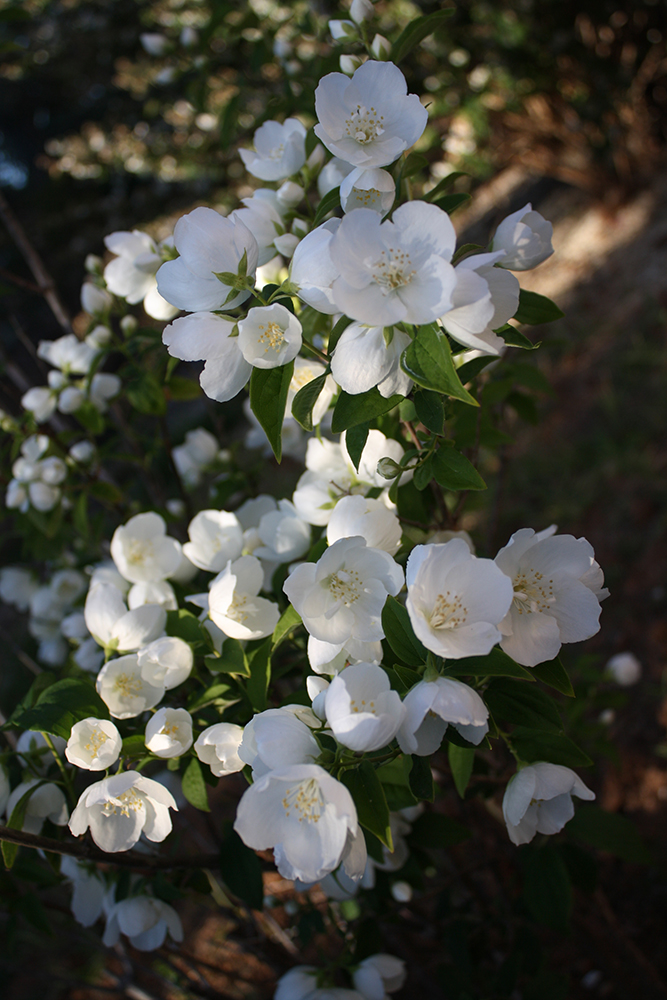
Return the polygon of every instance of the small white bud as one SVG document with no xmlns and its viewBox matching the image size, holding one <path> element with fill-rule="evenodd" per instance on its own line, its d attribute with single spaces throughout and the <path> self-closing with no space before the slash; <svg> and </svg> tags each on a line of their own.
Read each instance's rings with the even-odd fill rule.
<svg viewBox="0 0 667 1000">
<path fill-rule="evenodd" d="M 343 73 L 347 75 L 352 76 L 365 60 L 358 56 L 344 54 L 340 56 L 339 61 L 340 68 Z"/>
<path fill-rule="evenodd" d="M 642 667 L 640 662 L 634 654 L 630 652 L 623 652 L 613 655 L 606 664 L 605 671 L 615 682 L 621 686 L 630 686 L 638 682 L 642 673 Z"/>
<path fill-rule="evenodd" d="M 88 254 L 85 259 L 84 265 L 87 272 L 93 274 L 102 274 L 103 263 L 102 259 L 98 255 Z"/>
<path fill-rule="evenodd" d="M 374 57 L 378 60 L 385 61 L 389 59 L 391 52 L 391 44 L 387 38 L 379 34 L 376 34 L 371 45 L 371 50 Z"/>
<path fill-rule="evenodd" d="M 132 315 L 127 314 L 120 321 L 120 325 L 121 329 L 126 336 L 131 335 L 136 329 L 138 325 L 137 319 Z"/>
<path fill-rule="evenodd" d="M 348 20 L 330 20 L 328 23 L 329 32 L 334 40 L 338 40 L 350 37 L 356 37 L 357 33 L 357 29 L 354 23 Z"/>
<path fill-rule="evenodd" d="M 350 8 L 350 15 L 353 21 L 357 24 L 359 24 L 373 16 L 373 4 L 368 0 L 352 0 Z"/>
<path fill-rule="evenodd" d="M 393 883 L 390 890 L 393 898 L 398 902 L 407 903 L 412 899 L 413 891 L 409 883 L 405 881 L 398 881 Z"/>
</svg>

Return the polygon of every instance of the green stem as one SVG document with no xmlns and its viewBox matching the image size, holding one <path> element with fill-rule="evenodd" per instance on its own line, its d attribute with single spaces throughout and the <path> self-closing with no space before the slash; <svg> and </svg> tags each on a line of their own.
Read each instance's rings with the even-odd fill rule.
<svg viewBox="0 0 667 1000">
<path fill-rule="evenodd" d="M 49 733 L 41 731 L 44 739 L 52 754 L 61 773 L 64 785 L 66 789 L 69 798 L 72 805 L 76 805 L 76 799 L 73 788 L 72 777 L 68 772 L 56 749 L 52 739 Z"/>
</svg>

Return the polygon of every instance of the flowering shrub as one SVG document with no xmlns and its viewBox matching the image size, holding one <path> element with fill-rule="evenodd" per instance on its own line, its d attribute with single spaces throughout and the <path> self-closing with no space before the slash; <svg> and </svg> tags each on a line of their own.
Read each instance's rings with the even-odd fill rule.
<svg viewBox="0 0 667 1000">
<path fill-rule="evenodd" d="M 559 650 L 596 634 L 606 588 L 591 545 L 548 526 L 518 530 L 498 553 L 477 554 L 462 520 L 467 499 L 483 490 L 492 452 L 507 439 L 494 403 L 507 396 L 521 413 L 519 352 L 535 348 L 523 327 L 562 315 L 547 298 L 522 291 L 513 272 L 534 268 L 551 254 L 551 225 L 528 205 L 504 219 L 487 247 L 459 244 L 450 215 L 461 201 L 454 171 L 428 185 L 425 160 L 411 150 L 428 125 L 428 111 L 396 63 L 446 21 L 448 10 L 416 19 L 393 41 L 370 33 L 370 0 L 353 0 L 350 21 L 330 22 L 333 39 L 364 41 L 367 61 L 341 55 L 341 72 L 326 73 L 292 118 L 264 121 L 240 156 L 249 174 L 264 184 L 227 215 L 200 205 L 177 220 L 172 238 L 158 242 L 140 230 L 108 234 L 104 244 L 115 256 L 82 287 L 90 332 L 40 344 L 39 355 L 53 367 L 47 384 L 23 395 L 23 415 L 3 418 L 8 460 L 6 503 L 32 557 L 48 541 L 48 585 L 19 565 L 2 570 L 0 596 L 29 614 L 39 662 L 48 668 L 11 708 L 4 731 L 24 733 L 3 759 L 4 859 L 11 868 L 18 843 L 35 846 L 44 820 L 60 828 L 61 874 L 74 885 L 73 915 L 88 927 L 104 913 L 107 945 L 125 935 L 141 951 L 183 937 L 178 914 L 146 879 L 122 888 L 108 868 L 80 871 L 67 854 L 104 865 L 102 852 L 155 859 L 184 808 L 217 810 L 219 783 L 237 800 L 233 829 L 242 877 L 222 867 L 229 895 L 257 907 L 263 895 L 256 850 L 286 879 L 315 884 L 338 902 L 373 891 L 377 872 L 391 873 L 393 899 L 407 901 L 430 863 L 410 846 L 412 823 L 431 830 L 427 848 L 447 847 L 461 837 L 440 803 L 491 769 L 507 783 L 501 811 L 514 845 L 560 831 L 574 813 L 573 798 L 595 797 L 573 769 L 592 762 L 566 734 L 553 692 L 573 694 Z M 255 495 L 242 446 L 223 449 L 209 429 L 192 427 L 174 448 L 164 417 L 183 401 L 229 402 L 247 390 L 256 433 L 279 464 L 284 452 L 306 465 L 289 496 Z M 282 978 L 275 997 L 381 997 L 401 989 L 406 975 L 402 959 L 352 946 L 348 940 L 328 968 L 295 967 Z M 436 803 L 431 761 L 446 752 L 452 780 Z M 117 442 L 126 437 L 146 482 L 132 482 Z M 143 303 L 146 316 L 169 325 L 140 325 L 128 307 Z M 180 777 L 183 801 L 161 782 L 165 760 L 168 778 Z M 203 362 L 198 385 L 181 363 Z M 50 421 L 60 413 L 72 420 L 64 431 Z M 249 785 L 241 795 L 232 775 L 242 773 Z M 568 878 L 558 854 L 554 878 Z M 80 855 L 89 836 L 99 850 Z"/>
</svg>

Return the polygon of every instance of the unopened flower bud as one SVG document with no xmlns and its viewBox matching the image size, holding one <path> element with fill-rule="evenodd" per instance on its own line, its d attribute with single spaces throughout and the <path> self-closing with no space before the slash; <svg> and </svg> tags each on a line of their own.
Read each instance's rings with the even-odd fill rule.
<svg viewBox="0 0 667 1000">
<path fill-rule="evenodd" d="M 93 274 L 102 274 L 103 261 L 98 255 L 88 254 L 85 259 L 84 265 L 87 272 Z"/>
<path fill-rule="evenodd" d="M 120 325 L 121 329 L 126 336 L 131 335 L 136 329 L 138 325 L 137 319 L 132 315 L 125 315 L 120 321 Z"/>
<path fill-rule="evenodd" d="M 391 44 L 387 38 L 379 34 L 376 34 L 371 45 L 371 51 L 375 59 L 384 61 L 389 59 L 391 51 Z"/>
<path fill-rule="evenodd" d="M 340 56 L 339 61 L 340 68 L 343 73 L 347 75 L 352 76 L 355 72 L 362 64 L 365 61 L 361 58 L 362 57 L 344 54 Z"/>
<path fill-rule="evenodd" d="M 296 207 L 304 196 L 304 188 L 292 181 L 287 180 L 278 188 L 277 195 L 277 199 L 281 205 L 288 209 Z"/>
<path fill-rule="evenodd" d="M 328 23 L 329 32 L 334 40 L 339 40 L 348 37 L 355 37 L 357 34 L 357 29 L 354 23 L 348 20 L 330 20 Z"/>
<path fill-rule="evenodd" d="M 622 686 L 630 686 L 638 682 L 641 676 L 642 671 L 642 667 L 640 662 L 634 654 L 630 652 L 621 652 L 611 657 L 607 663 L 605 669 L 606 673 L 618 684 Z"/>
<path fill-rule="evenodd" d="M 399 465 L 392 459 L 384 456 L 377 464 L 377 474 L 386 479 L 394 479 L 403 471 Z"/>
<path fill-rule="evenodd" d="M 350 8 L 350 15 L 352 19 L 356 24 L 360 24 L 369 18 L 373 16 L 373 4 L 368 0 L 352 0 Z"/>
</svg>

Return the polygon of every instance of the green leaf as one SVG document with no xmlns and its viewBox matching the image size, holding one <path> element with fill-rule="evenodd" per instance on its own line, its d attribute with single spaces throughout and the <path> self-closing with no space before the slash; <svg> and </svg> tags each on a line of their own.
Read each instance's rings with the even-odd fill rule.
<svg viewBox="0 0 667 1000">
<path fill-rule="evenodd" d="M 74 503 L 72 511 L 72 522 L 76 532 L 80 537 L 87 541 L 89 536 L 89 529 L 87 505 L 88 505 L 88 494 L 87 490 L 82 490 Z"/>
<path fill-rule="evenodd" d="M 440 813 L 430 812 L 424 812 L 413 825 L 409 836 L 410 844 L 417 847 L 433 849 L 444 849 L 468 839 L 471 835 L 470 830 L 453 819 Z"/>
<path fill-rule="evenodd" d="M 182 776 L 182 788 L 183 794 L 189 803 L 199 810 L 206 812 L 210 812 L 207 793 L 206 784 L 203 777 L 201 763 L 197 758 L 193 757 L 188 764 Z"/>
<path fill-rule="evenodd" d="M 410 755 L 402 755 L 377 768 L 376 773 L 383 787 L 388 806 L 391 812 L 417 805 L 417 800 L 410 789 L 409 782 L 409 774 L 412 764 Z"/>
<path fill-rule="evenodd" d="M 339 433 L 358 424 L 365 423 L 390 410 L 400 403 L 404 396 L 396 394 L 388 398 L 383 397 L 377 388 L 374 387 L 363 393 L 351 395 L 341 390 L 333 411 L 332 422 L 332 433 Z"/>
<path fill-rule="evenodd" d="M 293 374 L 294 362 L 268 369 L 253 367 L 250 379 L 250 406 L 266 434 L 277 461 L 280 462 L 282 454 L 282 428 L 289 386 Z"/>
<path fill-rule="evenodd" d="M 358 471 L 360 459 L 368 437 L 369 431 L 369 422 L 363 424 L 359 424 L 352 427 L 346 432 L 345 443 L 348 454 L 356 470 Z"/>
<path fill-rule="evenodd" d="M 572 905 L 572 887 L 566 866 L 558 851 L 552 845 L 532 850 L 524 870 L 523 894 L 525 903 L 532 916 L 539 922 L 556 930 L 567 932 Z"/>
<path fill-rule="evenodd" d="M 422 491 L 428 487 L 433 478 L 433 455 L 428 455 L 414 471 L 413 480 L 414 485 L 417 490 Z"/>
<path fill-rule="evenodd" d="M 437 183 L 430 191 L 423 195 L 423 200 L 430 202 L 436 200 L 441 195 L 460 177 L 469 176 L 466 172 L 458 171 L 453 171 Z"/>
<path fill-rule="evenodd" d="M 167 622 L 166 631 L 169 636 L 181 638 L 186 642 L 190 644 L 202 643 L 204 636 L 202 628 L 197 616 L 185 609 L 167 611 Z"/>
<path fill-rule="evenodd" d="M 451 261 L 452 265 L 455 265 L 467 257 L 481 250 L 484 250 L 484 247 L 480 245 L 472 243 L 466 243 L 458 247 Z"/>
<path fill-rule="evenodd" d="M 450 742 L 448 745 L 448 758 L 451 771 L 457 791 L 460 797 L 463 798 L 471 776 L 474 763 L 475 751 L 469 748 L 460 747 Z"/>
<path fill-rule="evenodd" d="M 313 223 L 313 228 L 319 226 L 325 219 L 329 212 L 333 211 L 340 206 L 340 189 L 337 187 L 328 192 L 322 199 L 317 209 Z"/>
<path fill-rule="evenodd" d="M 568 697 L 575 697 L 575 693 L 568 675 L 558 655 L 555 659 L 539 664 L 532 668 L 532 674 L 543 683 L 553 688 Z"/>
<path fill-rule="evenodd" d="M 406 608 L 393 597 L 389 595 L 382 611 L 382 624 L 387 641 L 392 650 L 402 661 L 410 666 L 422 666 L 426 661 L 427 651 L 420 641 L 415 635 Z"/>
<path fill-rule="evenodd" d="M 634 823 L 623 815 L 607 812 L 595 805 L 588 804 L 577 807 L 574 818 L 568 823 L 567 830 L 569 835 L 599 850 L 604 851 L 631 863 L 648 864 L 653 862 L 652 852 L 645 845 Z"/>
<path fill-rule="evenodd" d="M 553 321 L 562 318 L 564 314 L 557 305 L 548 298 L 540 294 L 522 289 L 519 296 L 519 306 L 514 318 L 518 323 L 536 325 Z"/>
<path fill-rule="evenodd" d="M 394 850 L 390 826 L 389 810 L 382 785 L 372 764 L 369 760 L 363 760 L 358 768 L 346 770 L 342 777 L 342 781 L 350 792 L 355 803 L 360 824 L 376 836 L 390 851 Z"/>
<path fill-rule="evenodd" d="M 436 481 L 445 489 L 452 491 L 469 490 L 481 490 L 486 489 L 486 484 L 472 464 L 466 457 L 453 448 L 443 444 L 433 456 L 433 469 Z"/>
<path fill-rule="evenodd" d="M 327 374 L 325 373 L 313 379 L 305 384 L 296 394 L 292 403 L 292 415 L 302 428 L 307 431 L 312 431 L 313 427 L 312 416 L 312 411 L 323 388 L 327 378 Z"/>
<path fill-rule="evenodd" d="M 166 414 L 166 400 L 163 386 L 154 373 L 149 371 L 136 370 L 126 382 L 124 386 L 127 397 L 131 405 L 138 411 L 145 414 L 160 416 Z"/>
<path fill-rule="evenodd" d="M 538 686 L 511 679 L 499 678 L 489 684 L 483 697 L 495 719 L 501 719 L 512 724 L 536 728 L 546 727 L 561 732 L 562 722 L 555 703 L 551 697 Z"/>
<path fill-rule="evenodd" d="M 412 21 L 402 32 L 392 47 L 391 54 L 391 61 L 397 65 L 414 47 L 440 27 L 454 12 L 454 8 L 446 8 L 446 9 L 422 16 Z"/>
<path fill-rule="evenodd" d="M 412 766 L 409 778 L 410 788 L 417 799 L 426 801 L 433 802 L 435 794 L 435 790 L 433 778 L 430 765 L 430 758 L 412 755 Z"/>
<path fill-rule="evenodd" d="M 490 356 L 475 358 L 457 368 L 458 375 L 461 381 L 464 385 L 471 381 L 489 364 L 495 359 Z"/>
<path fill-rule="evenodd" d="M 220 656 L 207 656 L 205 659 L 206 664 L 210 671 L 214 673 L 222 673 L 235 674 L 248 677 L 249 673 L 243 648 L 239 640 L 227 637 L 224 642 Z"/>
<path fill-rule="evenodd" d="M 97 480 L 90 485 L 89 490 L 90 494 L 99 500 L 112 506 L 116 506 L 126 501 L 126 497 L 116 485 L 102 480 Z"/>
<path fill-rule="evenodd" d="M 516 677 L 529 681 L 535 681 L 532 673 L 516 663 L 498 647 L 494 647 L 487 656 L 478 656 L 463 658 L 456 661 L 447 661 L 446 668 L 444 672 L 446 676 L 469 676 L 474 677 L 497 676 Z"/>
<path fill-rule="evenodd" d="M 527 763 L 542 761 L 563 765 L 570 768 L 592 766 L 593 762 L 577 745 L 566 736 L 553 732 L 520 726 L 516 728 L 509 738 L 513 748 L 520 758 Z"/>
<path fill-rule="evenodd" d="M 105 421 L 104 417 L 96 407 L 87 399 L 75 412 L 75 416 L 80 423 L 93 435 L 97 435 L 102 434 L 105 428 Z"/>
<path fill-rule="evenodd" d="M 298 613 L 292 605 L 288 606 L 281 616 L 275 628 L 271 638 L 273 650 L 297 627 L 301 624 L 302 620 Z"/>
<path fill-rule="evenodd" d="M 122 745 L 121 756 L 136 758 L 146 755 L 145 734 L 136 734 L 123 739 Z"/>
<path fill-rule="evenodd" d="M 69 739 L 72 727 L 75 723 L 89 717 L 101 719 L 110 719 L 109 710 L 97 693 L 91 683 L 75 678 L 66 678 L 51 685 L 39 695 L 34 707 L 28 709 L 17 717 L 12 716 L 12 723 L 24 729 L 36 730 L 45 732 Z"/>
<path fill-rule="evenodd" d="M 271 656 L 272 640 L 269 636 L 262 644 L 251 651 L 246 650 L 247 659 L 250 675 L 247 686 L 248 695 L 254 709 L 258 712 L 264 711 L 267 706 L 267 696 L 271 673 Z"/>
<path fill-rule="evenodd" d="M 167 390 L 169 398 L 177 401 L 187 401 L 201 398 L 202 390 L 198 381 L 191 379 L 178 376 L 172 376 L 167 385 Z"/>
<path fill-rule="evenodd" d="M 403 180 L 423 171 L 429 165 L 428 159 L 421 154 L 412 151 L 406 158 L 402 166 L 401 176 Z"/>
<path fill-rule="evenodd" d="M 443 331 L 435 323 L 419 327 L 416 337 L 404 352 L 401 358 L 401 367 L 419 386 L 458 399 L 471 405 L 478 406 L 477 402 L 462 385 L 453 363 L 449 343 Z"/>
<path fill-rule="evenodd" d="M 353 321 L 349 318 L 345 316 L 341 316 L 334 326 L 328 340 L 327 349 L 329 356 L 331 356 L 337 345 L 340 338 L 345 330 Z"/>
<path fill-rule="evenodd" d="M 413 399 L 417 416 L 420 422 L 429 430 L 438 435 L 443 434 L 445 416 L 444 407 L 440 395 L 432 391 L 423 389 L 419 389 L 414 392 Z"/>
<path fill-rule="evenodd" d="M 244 844 L 240 837 L 234 830 L 231 822 L 227 822 L 220 852 L 220 872 L 223 880 L 228 889 L 252 909 L 261 911 L 263 907 L 263 885 L 261 863 L 255 852 Z"/>
<path fill-rule="evenodd" d="M 49 671 L 42 671 L 33 681 L 29 689 L 17 705 L 9 718 L 0 728 L 1 731 L 19 723 L 15 721 L 20 718 L 28 709 L 32 708 L 37 701 L 40 695 L 57 681 L 56 675 Z"/>
<path fill-rule="evenodd" d="M 238 698 L 227 698 L 226 696 L 234 691 L 228 682 L 217 681 L 203 691 L 194 693 L 187 701 L 187 710 L 191 713 L 210 704 L 217 703 L 219 707 L 226 707 L 236 702 Z"/>
<path fill-rule="evenodd" d="M 446 195 L 432 202 L 434 204 L 442 210 L 449 214 L 453 213 L 460 206 L 471 200 L 470 193 L 460 192 Z"/>
</svg>

